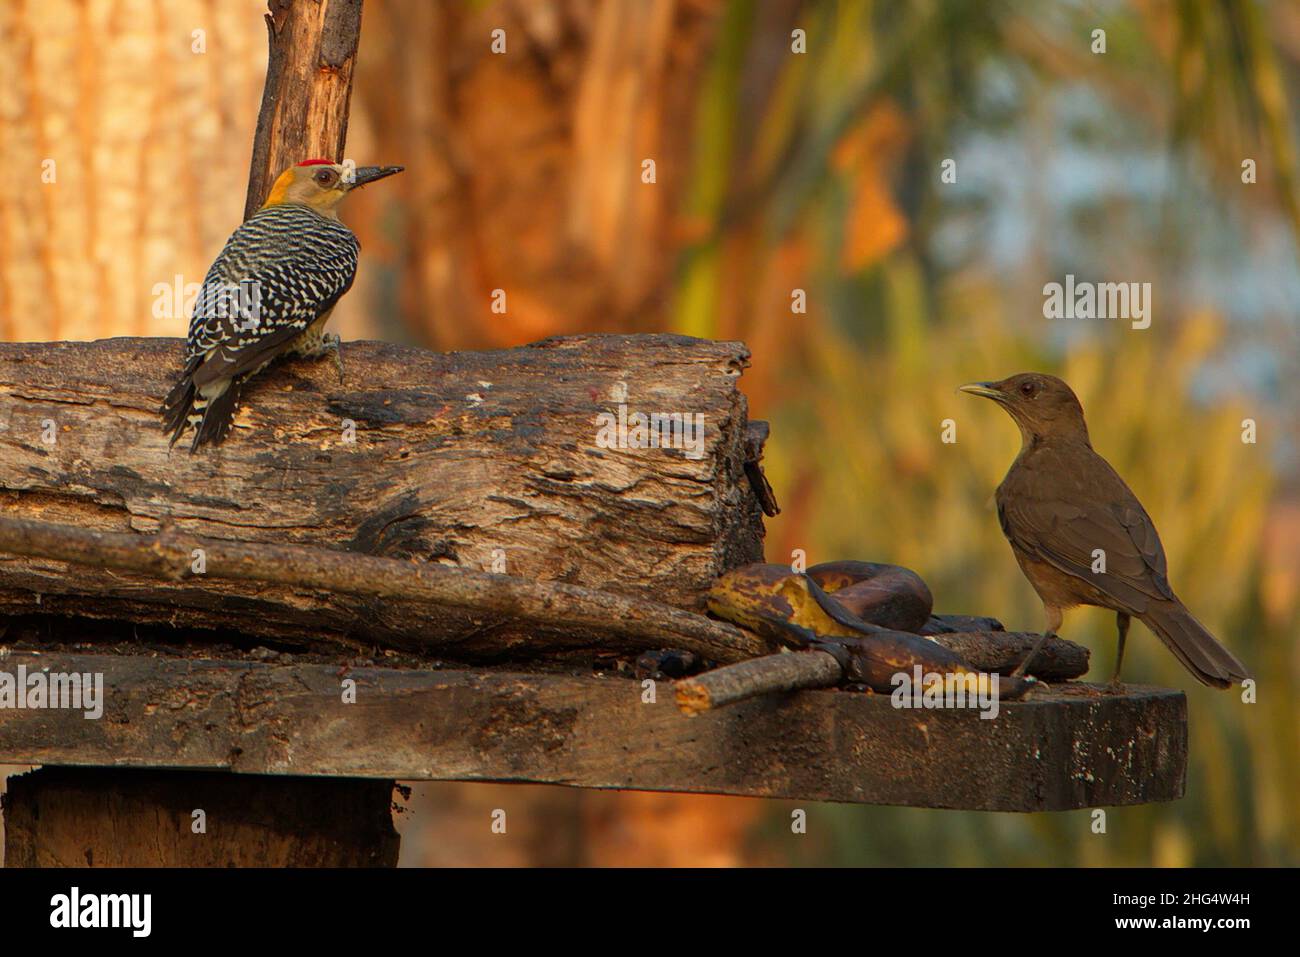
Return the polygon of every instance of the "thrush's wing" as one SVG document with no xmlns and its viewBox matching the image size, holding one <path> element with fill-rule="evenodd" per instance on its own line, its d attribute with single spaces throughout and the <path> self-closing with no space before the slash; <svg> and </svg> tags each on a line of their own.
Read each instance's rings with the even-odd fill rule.
<svg viewBox="0 0 1300 957">
<path fill-rule="evenodd" d="M 237 229 L 211 267 L 197 297 L 189 331 L 187 358 L 203 357 L 191 379 L 197 386 L 256 371 L 323 315 L 348 291 L 355 276 L 359 249 L 355 236 L 342 224 L 324 219 L 305 207 L 271 207 L 260 211 Z"/>
<path fill-rule="evenodd" d="M 1016 546 L 1065 573 L 1086 581 L 1134 614 L 1144 614 L 1151 602 L 1175 598 L 1168 582 L 1165 555 L 1153 522 L 1126 484 L 1102 458 L 1089 450 L 1085 457 L 1075 448 L 1067 454 L 1044 448 L 1016 465 L 998 492 L 998 511 L 1006 536 Z M 1104 555 L 1104 571 L 1093 571 L 1099 565 L 1097 549 Z"/>
</svg>

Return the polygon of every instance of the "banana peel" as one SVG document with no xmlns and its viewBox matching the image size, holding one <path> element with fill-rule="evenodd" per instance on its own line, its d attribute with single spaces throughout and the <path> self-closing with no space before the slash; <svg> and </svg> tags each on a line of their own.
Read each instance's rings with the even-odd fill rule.
<svg viewBox="0 0 1300 957">
<path fill-rule="evenodd" d="M 918 576 L 906 569 L 863 562 L 835 562 L 813 567 L 806 575 L 793 572 L 789 566 L 757 563 L 731 570 L 720 577 L 709 590 L 708 609 L 712 614 L 794 649 L 818 648 L 835 656 L 843 668 L 846 682 L 862 684 L 878 692 L 891 693 L 896 686 L 895 676 L 901 672 L 911 677 L 918 665 L 924 675 L 941 674 L 947 684 L 972 681 L 987 694 L 991 677 L 978 671 L 957 654 L 926 637 L 862 618 L 836 599 L 848 589 L 853 605 L 888 623 L 904 620 L 920 629 L 930 617 L 930 593 Z M 999 675 L 998 697 L 1009 699 L 1021 696 L 1034 682 Z M 865 599 L 852 591 L 864 582 L 871 586 Z"/>
<path fill-rule="evenodd" d="M 918 632 L 929 621 L 933 608 L 933 597 L 923 579 L 910 569 L 895 565 L 846 560 L 819 564 L 808 569 L 806 575 L 853 615 L 876 626 L 910 632 Z"/>
<path fill-rule="evenodd" d="M 897 675 L 902 674 L 919 684 L 921 691 L 932 682 L 938 684 L 945 694 L 962 689 L 969 699 L 977 695 L 985 698 L 992 694 L 995 680 L 998 699 L 1011 700 L 1022 696 L 1036 682 L 1011 675 L 995 675 L 977 670 L 958 654 L 924 637 L 899 631 L 882 631 L 870 637 L 828 636 L 816 645 L 821 650 L 833 652 L 829 645 L 838 644 L 849 654 L 841 660 L 847 682 L 862 684 L 880 693 L 892 693 L 898 686 Z"/>
<path fill-rule="evenodd" d="M 852 614 L 832 599 L 809 577 L 791 572 L 789 566 L 757 563 L 738 568 L 726 573 L 714 582 L 708 597 L 708 608 L 714 615 L 749 629 L 759 635 L 798 649 L 807 648 L 822 635 L 859 632 L 865 634 L 880 630 Z"/>
</svg>

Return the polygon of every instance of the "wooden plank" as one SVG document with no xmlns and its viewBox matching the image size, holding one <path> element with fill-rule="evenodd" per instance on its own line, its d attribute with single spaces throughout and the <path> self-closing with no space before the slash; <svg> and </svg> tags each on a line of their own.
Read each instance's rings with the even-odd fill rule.
<svg viewBox="0 0 1300 957">
<path fill-rule="evenodd" d="M 106 710 L 98 721 L 71 710 L 0 710 L 0 763 L 213 769 L 250 773 L 440 780 L 542 782 L 586 787 L 717 793 L 845 802 L 1011 811 L 1057 810 L 1177 799 L 1183 795 L 1187 762 L 1186 701 L 1181 692 L 1133 686 L 1123 695 L 1106 695 L 1091 686 L 1066 683 L 1024 702 L 1002 704 L 996 719 L 984 720 L 973 710 L 897 710 L 886 697 L 833 691 L 808 691 L 755 699 L 689 719 L 678 711 L 670 684 L 658 686 L 655 704 L 642 703 L 642 684 L 625 678 L 493 670 L 451 671 L 270 664 L 246 661 L 13 652 L 0 661 L 0 670 L 15 674 L 18 667 L 104 674 Z M 343 704 L 341 681 L 355 679 L 357 703 Z"/>
</svg>

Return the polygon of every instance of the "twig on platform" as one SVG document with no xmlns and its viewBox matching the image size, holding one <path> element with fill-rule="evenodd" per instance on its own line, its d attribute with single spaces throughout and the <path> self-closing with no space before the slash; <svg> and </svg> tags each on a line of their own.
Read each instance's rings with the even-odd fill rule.
<svg viewBox="0 0 1300 957">
<path fill-rule="evenodd" d="M 768 655 L 716 669 L 676 683 L 675 690 L 676 702 L 683 713 L 693 717 L 710 710 L 763 694 L 832 686 L 841 682 L 843 674 L 840 664 L 832 655 L 823 651 L 812 650 Z"/>
</svg>

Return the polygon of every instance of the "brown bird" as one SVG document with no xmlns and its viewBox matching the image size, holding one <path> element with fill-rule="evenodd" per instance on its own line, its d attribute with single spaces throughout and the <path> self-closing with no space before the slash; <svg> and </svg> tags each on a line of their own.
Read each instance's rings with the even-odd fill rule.
<svg viewBox="0 0 1300 957">
<path fill-rule="evenodd" d="M 1048 628 L 1013 673 L 1022 676 L 1048 636 L 1057 634 L 1064 610 L 1084 603 L 1117 611 L 1118 645 L 1112 688 L 1118 688 L 1125 643 L 1131 616 L 1144 622 L 1202 684 L 1223 688 L 1250 676 L 1245 666 L 1198 622 L 1176 596 L 1168 583 L 1165 554 L 1152 520 L 1120 476 L 1091 446 L 1081 405 L 1069 386 L 1057 377 L 1025 372 L 997 382 L 967 384 L 959 390 L 992 399 L 1002 405 L 1021 429 L 1022 449 L 995 493 L 1000 524 L 1023 571 L 1043 602 Z"/>
</svg>

